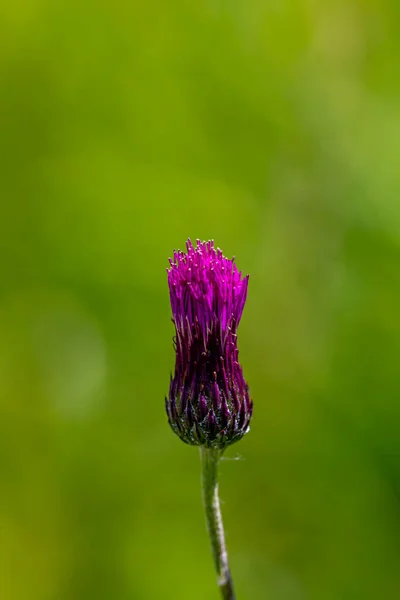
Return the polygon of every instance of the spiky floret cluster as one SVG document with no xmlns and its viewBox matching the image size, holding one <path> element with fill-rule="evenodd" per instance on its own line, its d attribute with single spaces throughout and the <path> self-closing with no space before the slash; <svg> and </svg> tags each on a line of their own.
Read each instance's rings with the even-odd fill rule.
<svg viewBox="0 0 400 600">
<path fill-rule="evenodd" d="M 173 319 L 176 330 L 174 341 L 176 356 L 175 372 L 170 384 L 169 397 L 166 401 L 166 408 L 170 426 L 185 443 L 222 449 L 241 438 L 248 431 L 252 410 L 252 404 L 238 359 L 237 338 L 237 329 L 245 305 L 249 276 L 243 277 L 232 260 L 225 258 L 220 249 L 215 249 L 213 241 L 203 242 L 198 240 L 195 248 L 189 238 L 186 246 L 187 252 L 176 251 L 167 271 Z"/>
</svg>

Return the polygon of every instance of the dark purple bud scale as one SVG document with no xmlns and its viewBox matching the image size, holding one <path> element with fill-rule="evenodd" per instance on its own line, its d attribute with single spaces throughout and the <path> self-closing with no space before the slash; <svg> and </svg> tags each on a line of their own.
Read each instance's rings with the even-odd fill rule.
<svg viewBox="0 0 400 600">
<path fill-rule="evenodd" d="M 175 372 L 170 384 L 169 397 L 166 401 L 166 408 L 170 426 L 185 443 L 222 449 L 238 440 L 248 431 L 252 410 L 252 404 L 238 359 L 237 330 L 245 304 L 249 277 L 243 277 L 233 262 L 224 257 L 220 250 L 214 248 L 214 242 L 198 242 L 195 248 L 189 239 L 186 245 L 187 253 L 176 251 L 167 271 L 174 325 L 176 329 L 174 344 L 176 355 Z"/>
</svg>

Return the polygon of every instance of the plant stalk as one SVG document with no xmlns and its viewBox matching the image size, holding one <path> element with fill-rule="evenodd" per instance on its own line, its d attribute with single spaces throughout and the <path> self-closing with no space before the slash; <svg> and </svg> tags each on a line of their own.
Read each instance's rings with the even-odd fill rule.
<svg viewBox="0 0 400 600">
<path fill-rule="evenodd" d="M 217 580 L 223 600 L 235 600 L 233 584 L 229 567 L 222 519 L 218 491 L 218 465 L 221 454 L 221 450 L 200 446 L 200 453 L 202 468 L 202 490 L 203 502 L 205 510 L 207 528 L 211 544 L 212 552 L 217 576 Z"/>
</svg>

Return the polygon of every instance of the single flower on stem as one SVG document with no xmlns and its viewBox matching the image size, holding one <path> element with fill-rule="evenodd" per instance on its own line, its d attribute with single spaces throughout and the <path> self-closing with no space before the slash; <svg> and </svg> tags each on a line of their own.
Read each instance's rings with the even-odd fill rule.
<svg viewBox="0 0 400 600">
<path fill-rule="evenodd" d="M 225 448 L 243 437 L 248 430 L 253 407 L 238 359 L 237 331 L 246 300 L 249 275 L 243 277 L 232 260 L 225 258 L 220 249 L 215 249 L 213 241 L 203 242 L 198 240 L 195 248 L 188 239 L 185 252 L 176 251 L 167 270 L 171 304 L 176 334 L 174 341 L 176 356 L 175 371 L 170 383 L 169 396 L 166 400 L 166 410 L 171 428 L 185 443 L 200 446 L 203 498 L 207 523 L 218 581 L 222 596 L 225 600 L 233 600 L 235 596 L 229 567 L 218 493 L 218 462 Z"/>
</svg>

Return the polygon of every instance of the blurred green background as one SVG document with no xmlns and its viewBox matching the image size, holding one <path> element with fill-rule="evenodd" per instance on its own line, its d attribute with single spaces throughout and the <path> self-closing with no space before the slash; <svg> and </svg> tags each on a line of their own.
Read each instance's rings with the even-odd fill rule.
<svg viewBox="0 0 400 600">
<path fill-rule="evenodd" d="M 174 360 L 165 267 L 174 248 L 183 248 L 187 237 L 212 239 L 251 276 L 248 301 L 239 332 L 241 359 L 256 407 L 250 435 L 229 450 L 221 468 L 221 493 L 232 568 L 239 600 L 370 600 L 400 597 L 400 382 L 400 3 L 396 0 L 256 0 L 61 2 L 46 0 L 5 0 L 0 7 L 0 594 L 1 600 L 217 600 L 218 596 L 201 504 L 198 450 L 183 445 L 167 426 L 163 404 Z"/>
</svg>

